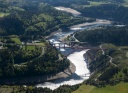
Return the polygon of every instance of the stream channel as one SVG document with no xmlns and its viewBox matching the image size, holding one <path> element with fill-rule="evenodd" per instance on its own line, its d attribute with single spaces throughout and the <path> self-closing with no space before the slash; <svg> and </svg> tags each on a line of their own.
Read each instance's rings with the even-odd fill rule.
<svg viewBox="0 0 128 93">
<path fill-rule="evenodd" d="M 87 49 L 85 50 L 77 50 L 73 52 L 72 53 L 73 49 L 67 48 L 60 48 L 56 47 L 62 54 L 67 55 L 68 55 L 67 57 L 76 67 L 76 69 L 75 73 L 74 73 L 68 77 L 67 78 L 63 78 L 55 80 L 51 82 L 45 82 L 41 84 L 36 85 L 36 87 L 44 87 L 42 88 L 46 87 L 49 88 L 53 90 L 57 88 L 62 85 L 73 85 L 81 83 L 85 80 L 89 78 L 89 74 L 88 76 L 84 74 L 88 74 L 89 72 L 89 70 L 88 70 L 86 62 L 83 56 L 84 53 L 86 53 Z M 95 22 L 80 24 L 76 25 L 71 27 L 70 30 L 65 32 L 61 31 L 54 34 L 49 40 L 51 44 L 55 44 L 55 46 L 58 46 L 58 43 L 61 43 L 61 47 L 62 46 L 64 46 L 64 44 L 62 44 L 62 42 L 58 41 L 62 38 L 63 38 L 68 35 L 72 34 L 77 31 L 80 31 L 86 29 L 90 29 L 100 26 L 106 25 L 110 25 L 111 23 L 110 21 L 106 20 L 98 20 L 100 19 L 96 20 Z"/>
</svg>

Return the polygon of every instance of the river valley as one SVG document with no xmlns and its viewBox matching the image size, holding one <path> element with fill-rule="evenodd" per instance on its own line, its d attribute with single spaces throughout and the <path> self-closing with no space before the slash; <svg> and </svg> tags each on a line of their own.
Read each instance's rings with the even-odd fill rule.
<svg viewBox="0 0 128 93">
<path fill-rule="evenodd" d="M 69 48 L 59 48 L 57 47 L 60 42 L 62 47 L 63 46 L 65 45 L 63 43 L 59 41 L 60 39 L 77 31 L 80 31 L 84 29 L 92 29 L 92 28 L 104 25 L 110 25 L 111 23 L 110 21 L 104 20 L 97 20 L 94 22 L 90 23 L 86 23 L 80 24 L 70 27 L 70 31 L 64 32 L 60 31 L 62 32 L 58 32 L 54 34 L 51 38 L 49 38 L 50 43 L 55 45 L 58 50 L 64 55 L 68 55 L 67 59 L 68 58 L 76 67 L 76 69 L 75 73 L 74 73 L 70 76 L 66 78 L 59 79 L 52 82 L 47 82 L 40 84 L 36 85 L 36 87 L 44 87 L 42 88 L 46 87 L 49 88 L 53 90 L 59 87 L 59 86 L 67 84 L 68 85 L 73 85 L 81 83 L 85 80 L 89 78 L 89 70 L 88 70 L 86 62 L 83 56 L 84 52 L 85 54 L 88 49 L 84 50 L 79 50 L 79 49 L 75 51 L 73 49 Z M 62 10 L 64 9 L 60 9 L 60 8 L 59 6 L 59 10 Z"/>
</svg>

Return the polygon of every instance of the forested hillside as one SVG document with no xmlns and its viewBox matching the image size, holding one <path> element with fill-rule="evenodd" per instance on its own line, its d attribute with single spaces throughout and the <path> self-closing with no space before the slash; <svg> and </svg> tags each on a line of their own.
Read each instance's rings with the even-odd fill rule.
<svg viewBox="0 0 128 93">
<path fill-rule="evenodd" d="M 86 57 L 88 57 L 89 66 L 88 67 L 92 74 L 90 78 L 86 82 L 86 84 L 89 84 L 94 85 L 98 87 L 105 87 L 107 85 L 114 85 L 119 83 L 123 81 L 124 82 L 128 82 L 128 63 L 127 65 L 128 60 L 128 56 L 127 55 L 128 51 L 128 47 L 126 46 L 124 47 L 120 46 L 116 46 L 109 44 L 103 44 L 102 47 L 103 51 L 99 49 L 100 50 L 89 50 L 85 56 Z M 103 53 L 104 50 L 104 55 Z"/>
<path fill-rule="evenodd" d="M 83 22 L 84 22 L 88 21 L 86 19 L 81 17 L 75 18 L 72 14 L 56 10 L 55 8 L 45 3 L 41 2 L 37 2 L 25 0 L 0 0 L 0 42 L 0 78 L 8 80 L 12 79 L 21 78 L 33 77 L 38 76 L 42 76 L 50 74 L 55 74 L 64 70 L 70 66 L 69 60 L 68 60 L 61 55 L 55 48 L 47 42 L 45 41 L 44 37 L 48 35 L 52 32 L 56 31 L 59 29 L 65 29 L 72 25 Z M 7 81 L 3 82 L 1 79 L 0 83 L 3 84 Z M 15 84 L 15 82 L 11 81 L 12 82 Z M 37 42 L 39 43 L 34 43 Z"/>
<path fill-rule="evenodd" d="M 78 7 L 74 8 L 82 13 L 82 15 L 89 17 L 98 18 L 106 19 L 119 22 L 119 23 L 128 24 L 128 20 L 127 22 L 128 18 L 128 8 L 117 4 L 101 4 L 101 5 L 89 7 L 86 7 L 82 6 L 78 8 L 76 8 Z"/>
<path fill-rule="evenodd" d="M 101 28 L 92 30 L 87 30 L 76 33 L 75 35 L 77 39 L 83 42 L 88 42 L 88 43 L 93 45 L 105 43 L 110 43 L 120 46 L 127 46 L 128 44 L 128 37 L 127 39 L 128 35 L 128 27 L 103 27 L 105 28 Z"/>
<path fill-rule="evenodd" d="M 95 29 L 85 30 L 77 32 L 74 35 L 79 41 L 84 42 L 93 48 L 89 50 L 82 57 L 84 56 L 91 74 L 90 78 L 83 83 L 86 84 L 94 85 L 97 87 L 104 87 L 109 84 L 110 85 L 114 85 L 121 82 L 128 82 L 128 25 L 127 27 L 128 21 L 128 0 L 0 0 L 0 85 L 1 83 L 0 89 L 0 93 L 4 91 L 8 93 L 70 93 L 75 90 L 79 88 L 80 85 L 68 86 L 70 85 L 61 85 L 58 89 L 52 90 L 45 88 L 38 88 L 31 85 L 37 83 L 46 81 L 53 76 L 57 76 L 59 72 L 64 72 L 64 74 L 71 75 L 64 71 L 69 70 L 72 74 L 71 67 L 72 67 L 69 60 L 64 56 L 53 46 L 47 41 L 45 37 L 54 34 L 53 32 L 58 31 L 69 31 L 69 27 L 76 24 L 95 21 L 97 19 L 104 19 L 112 21 L 115 25 L 121 24 L 126 25 L 121 27 L 117 26 L 99 27 Z M 70 13 L 69 13 L 55 9 L 54 6 L 62 6 L 72 8 L 76 10 L 82 14 L 79 16 L 74 16 Z M 13 86 L 3 86 L 2 84 L 15 85 Z M 84 43 L 78 45 L 78 46 L 83 47 Z M 29 84 L 27 86 L 23 84 Z M 39 78 L 41 77 L 41 79 L 36 79 Z M 17 85 L 22 84 L 24 85 Z"/>
<path fill-rule="evenodd" d="M 59 60 L 59 54 L 57 50 L 51 46 L 45 46 L 47 47 L 44 54 L 42 56 L 41 53 L 42 49 L 41 48 L 37 48 L 34 50 L 28 50 L 20 49 L 18 48 L 20 47 L 16 46 L 9 47 L 12 45 L 8 46 L 6 46 L 7 48 L 8 49 L 0 50 L 0 77 L 1 79 L 10 78 L 22 77 L 39 76 L 44 75 L 52 73 L 57 73 L 61 71 L 62 71 L 69 66 L 69 61 L 65 59 Z M 13 49 L 11 48 L 13 47 Z"/>
<path fill-rule="evenodd" d="M 128 81 L 128 67 L 127 69 L 128 63 L 127 65 L 128 57 L 127 55 L 128 51 L 128 33 L 127 26 L 121 27 L 114 26 L 110 27 L 102 27 L 95 29 L 91 30 L 87 30 L 76 33 L 75 36 L 77 39 L 83 42 L 87 42 L 87 43 L 92 45 L 96 47 L 96 49 L 91 49 L 84 55 L 88 63 L 88 67 L 90 71 L 92 74 L 90 78 L 86 83 L 94 85 L 98 87 L 103 87 L 107 85 L 107 84 L 114 85 L 122 81 Z"/>
<path fill-rule="evenodd" d="M 59 11 L 55 9 L 51 6 L 45 3 L 35 2 L 31 1 L 29 2 L 24 0 L 23 2 L 20 2 L 20 0 L 18 1 L 12 3 L 12 2 L 5 3 L 5 1 L 1 1 L 2 3 L 0 7 L 0 12 L 4 14 L 4 13 L 9 14 L 5 16 L 0 18 L 0 31 L 1 35 L 13 35 L 11 34 L 21 35 L 25 34 L 30 35 L 35 35 L 39 34 L 45 36 L 50 34 L 50 33 L 55 31 L 59 29 L 60 28 L 66 28 L 74 24 L 79 23 L 85 22 L 88 20 L 81 18 L 74 18 L 71 14 L 64 12 Z M 18 4 L 21 3 L 21 5 Z M 3 6 L 5 7 L 2 7 Z"/>
<path fill-rule="evenodd" d="M 56 6 L 61 6 L 70 7 L 77 10 L 78 11 L 82 13 L 82 16 L 95 18 L 106 19 L 117 22 L 124 24 L 128 24 L 127 19 L 128 21 L 128 7 L 127 7 L 128 5 L 127 0 L 108 0 L 110 1 L 106 0 L 74 0 L 76 1 L 68 0 L 63 1 L 59 0 L 56 1 L 52 0 L 42 0 L 45 2 L 51 5 Z"/>
<path fill-rule="evenodd" d="M 89 5 L 89 2 L 86 0 L 41 0 L 44 2 L 54 6 L 61 6 L 70 7 L 76 5 Z"/>
</svg>

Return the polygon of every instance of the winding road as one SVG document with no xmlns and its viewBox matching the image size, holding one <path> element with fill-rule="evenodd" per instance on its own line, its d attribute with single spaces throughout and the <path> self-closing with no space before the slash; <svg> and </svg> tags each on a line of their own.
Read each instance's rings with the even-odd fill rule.
<svg viewBox="0 0 128 93">
<path fill-rule="evenodd" d="M 118 66 L 112 62 L 113 58 L 111 56 L 107 55 L 105 56 L 107 56 L 111 59 L 109 61 L 112 65 L 116 66 Z M 102 55 L 105 55 L 105 50 L 104 52 L 103 47 L 104 46 L 100 45 L 100 49 L 102 50 Z"/>
</svg>

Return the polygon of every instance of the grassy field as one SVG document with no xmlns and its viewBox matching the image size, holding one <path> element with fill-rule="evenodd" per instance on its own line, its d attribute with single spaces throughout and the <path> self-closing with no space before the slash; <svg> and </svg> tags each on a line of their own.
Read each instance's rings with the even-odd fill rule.
<svg viewBox="0 0 128 93">
<path fill-rule="evenodd" d="M 102 4 L 110 4 L 112 3 L 108 1 L 108 2 L 103 1 L 97 2 L 93 1 L 89 1 L 90 3 L 90 5 L 85 5 L 85 7 L 98 6 Z M 120 4 L 124 6 L 127 7 L 128 7 L 128 0 L 125 0 L 125 3 Z M 115 4 L 114 2 L 113 4 Z"/>
<path fill-rule="evenodd" d="M 106 3 L 104 2 L 90 2 L 90 5 L 95 6 Z"/>
<path fill-rule="evenodd" d="M 122 4 L 126 7 L 128 7 L 128 0 L 125 0 L 125 3 Z"/>
<path fill-rule="evenodd" d="M 126 3 L 124 3 L 123 6 L 128 7 L 128 2 Z"/>
<path fill-rule="evenodd" d="M 13 89 L 11 88 L 0 88 L 0 93 L 11 93 Z"/>
<path fill-rule="evenodd" d="M 27 45 L 27 50 L 35 50 L 35 46 Z M 25 46 L 23 46 L 23 50 L 25 50 Z"/>
<path fill-rule="evenodd" d="M 85 7 L 98 6 L 102 4 L 109 4 L 111 2 L 107 2 L 101 1 L 102 2 L 90 1 L 89 0 L 90 4 L 91 5 L 85 5 Z"/>
<path fill-rule="evenodd" d="M 128 0 L 124 0 L 127 2 L 128 2 Z"/>
<path fill-rule="evenodd" d="M 77 90 L 71 93 L 128 93 L 128 83 L 121 83 L 119 84 L 118 84 L 114 86 L 107 86 L 103 88 L 98 88 L 94 86 L 85 85 L 79 86 L 81 87 Z"/>
<path fill-rule="evenodd" d="M 0 12 L 0 17 L 3 17 L 9 15 L 9 13 L 6 13 Z"/>
<path fill-rule="evenodd" d="M 46 45 L 42 42 L 38 43 L 35 44 L 42 46 L 44 46 Z"/>
<path fill-rule="evenodd" d="M 103 4 L 103 2 L 94 2 L 90 1 L 90 5 L 85 5 L 85 7 L 97 6 L 101 4 Z"/>
<path fill-rule="evenodd" d="M 10 38 L 14 41 L 16 42 L 14 43 L 21 44 L 21 42 L 19 38 L 15 37 L 14 38 Z"/>
</svg>

